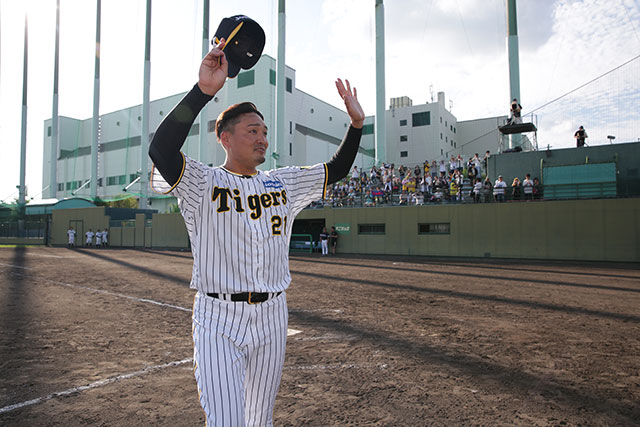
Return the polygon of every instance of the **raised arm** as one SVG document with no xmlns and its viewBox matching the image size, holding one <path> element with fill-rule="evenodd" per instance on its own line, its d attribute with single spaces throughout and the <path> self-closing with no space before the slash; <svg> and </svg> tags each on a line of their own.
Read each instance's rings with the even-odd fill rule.
<svg viewBox="0 0 640 427">
<path fill-rule="evenodd" d="M 174 185 L 178 180 L 183 169 L 184 161 L 180 151 L 188 135 L 190 129 L 195 119 L 201 110 L 224 85 L 228 70 L 228 63 L 222 50 L 224 46 L 224 39 L 209 52 L 202 61 L 199 71 L 199 81 L 191 90 L 173 109 L 165 118 L 159 126 L 149 147 L 149 155 L 158 170 L 169 185 Z"/>
<path fill-rule="evenodd" d="M 345 103 L 346 109 L 351 121 L 351 124 L 344 138 L 333 157 L 327 163 L 327 183 L 330 184 L 334 183 L 345 177 L 348 173 L 356 157 L 358 150 L 362 133 L 362 129 L 365 116 L 357 98 L 357 91 L 355 86 L 352 91 L 349 81 L 346 79 L 346 89 L 341 79 L 337 79 L 335 83 L 339 94 Z"/>
</svg>

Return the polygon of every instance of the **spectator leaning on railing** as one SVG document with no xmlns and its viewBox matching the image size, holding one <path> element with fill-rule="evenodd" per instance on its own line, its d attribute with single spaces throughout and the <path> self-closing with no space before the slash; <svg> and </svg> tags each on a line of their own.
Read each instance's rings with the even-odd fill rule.
<svg viewBox="0 0 640 427">
<path fill-rule="evenodd" d="M 521 189 L 520 182 L 518 177 L 515 177 L 512 184 L 512 200 L 520 200 L 521 194 Z"/>
<path fill-rule="evenodd" d="M 506 187 L 507 189 L 507 185 L 503 178 L 501 174 L 496 181 L 494 185 L 493 193 L 496 201 L 499 202 L 504 202 L 505 192 Z"/>
<path fill-rule="evenodd" d="M 531 179 L 530 174 L 527 173 L 525 179 L 522 184 L 523 191 L 524 195 L 524 199 L 528 201 L 533 200 L 533 182 Z"/>
</svg>

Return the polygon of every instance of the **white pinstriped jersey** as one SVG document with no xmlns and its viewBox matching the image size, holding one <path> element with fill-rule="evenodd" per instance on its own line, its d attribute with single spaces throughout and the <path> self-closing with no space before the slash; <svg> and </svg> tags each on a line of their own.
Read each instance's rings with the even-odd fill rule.
<svg viewBox="0 0 640 427">
<path fill-rule="evenodd" d="M 249 177 L 236 174 L 221 167 L 210 167 L 184 155 L 185 167 L 178 182 L 170 192 L 177 198 L 191 242 L 194 261 L 192 278 L 190 287 L 206 293 L 277 292 L 285 290 L 291 282 L 288 258 L 290 236 L 295 216 L 314 200 L 324 198 L 327 178 L 326 165 L 322 163 L 307 167 L 287 167 L 258 173 Z M 152 186 L 155 191 L 165 192 L 169 188 L 158 172 L 154 171 Z"/>
</svg>

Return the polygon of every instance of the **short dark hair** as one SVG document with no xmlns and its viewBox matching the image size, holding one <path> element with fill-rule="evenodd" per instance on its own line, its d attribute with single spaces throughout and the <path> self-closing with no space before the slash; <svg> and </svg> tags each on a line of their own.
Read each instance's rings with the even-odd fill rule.
<svg viewBox="0 0 640 427">
<path fill-rule="evenodd" d="M 237 124 L 240 119 L 240 116 L 244 114 L 255 113 L 264 121 L 264 117 L 253 103 L 249 102 L 244 102 L 242 103 L 232 105 L 222 112 L 217 118 L 215 128 L 217 137 L 220 138 L 221 133 L 233 128 Z"/>
</svg>

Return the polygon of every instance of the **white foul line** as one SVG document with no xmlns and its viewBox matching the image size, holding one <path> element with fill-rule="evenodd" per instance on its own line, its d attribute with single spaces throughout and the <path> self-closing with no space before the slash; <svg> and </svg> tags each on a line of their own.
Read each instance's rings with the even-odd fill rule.
<svg viewBox="0 0 640 427">
<path fill-rule="evenodd" d="M 193 362 L 193 358 L 183 359 L 183 360 L 166 363 L 161 365 L 151 366 L 135 372 L 116 376 L 97 381 L 83 386 L 79 386 L 59 392 L 52 393 L 46 396 L 15 404 L 6 406 L 0 409 L 0 414 L 24 407 L 50 400 L 54 398 L 63 396 L 78 392 L 95 388 L 119 381 L 143 375 L 152 371 L 163 369 L 170 367 L 182 365 L 188 363 Z"/>
<path fill-rule="evenodd" d="M 52 393 L 46 396 L 7 406 L 0 408 L 0 414 L 28 406 L 40 403 L 59 397 L 99 387 L 123 380 L 143 375 L 153 371 L 181 365 L 193 362 L 193 358 L 188 358 L 182 360 L 169 362 L 161 365 L 151 366 L 135 372 L 111 377 L 91 383 L 87 385 L 75 387 L 59 392 Z M 300 365 L 284 366 L 282 370 L 297 370 L 306 371 L 319 370 L 354 369 L 375 368 L 383 370 L 388 368 L 388 364 L 358 364 L 353 363 L 349 364 L 321 365 Z"/>
<path fill-rule="evenodd" d="M 106 385 L 117 381 L 142 375 L 151 371 L 184 364 L 194 360 L 190 358 L 159 365 L 148 367 L 142 370 L 105 379 L 87 385 L 76 387 L 60 392 L 53 393 L 46 396 L 15 404 L 0 408 L 0 414 L 6 412 L 43 402 L 58 397 Z M 123 294 L 88 287 L 79 285 L 75 285 L 43 278 L 37 278 L 40 280 L 67 287 L 86 290 L 94 292 L 141 302 L 172 308 L 183 311 L 190 312 L 193 310 L 187 308 L 143 298 L 139 298 Z M 15 265 L 0 263 L 0 266 L 30 270 L 34 269 Z M 288 336 L 296 335 L 302 331 L 292 329 L 288 329 Z M 14 272 L 12 274 L 23 277 L 28 277 L 27 275 Z"/>
<path fill-rule="evenodd" d="M 182 307 L 175 305 L 144 298 L 139 298 L 127 295 L 104 290 L 97 289 L 84 286 L 71 284 L 52 280 L 44 278 L 37 278 L 40 280 L 63 286 L 91 291 L 91 292 L 100 293 L 108 295 L 152 304 L 172 308 L 183 311 L 189 312 L 193 311 L 191 309 Z M 34 270 L 30 268 L 0 263 L 0 266 L 3 266 L 28 270 Z M 15 272 L 12 274 L 23 277 L 29 277 L 26 275 Z"/>
</svg>

